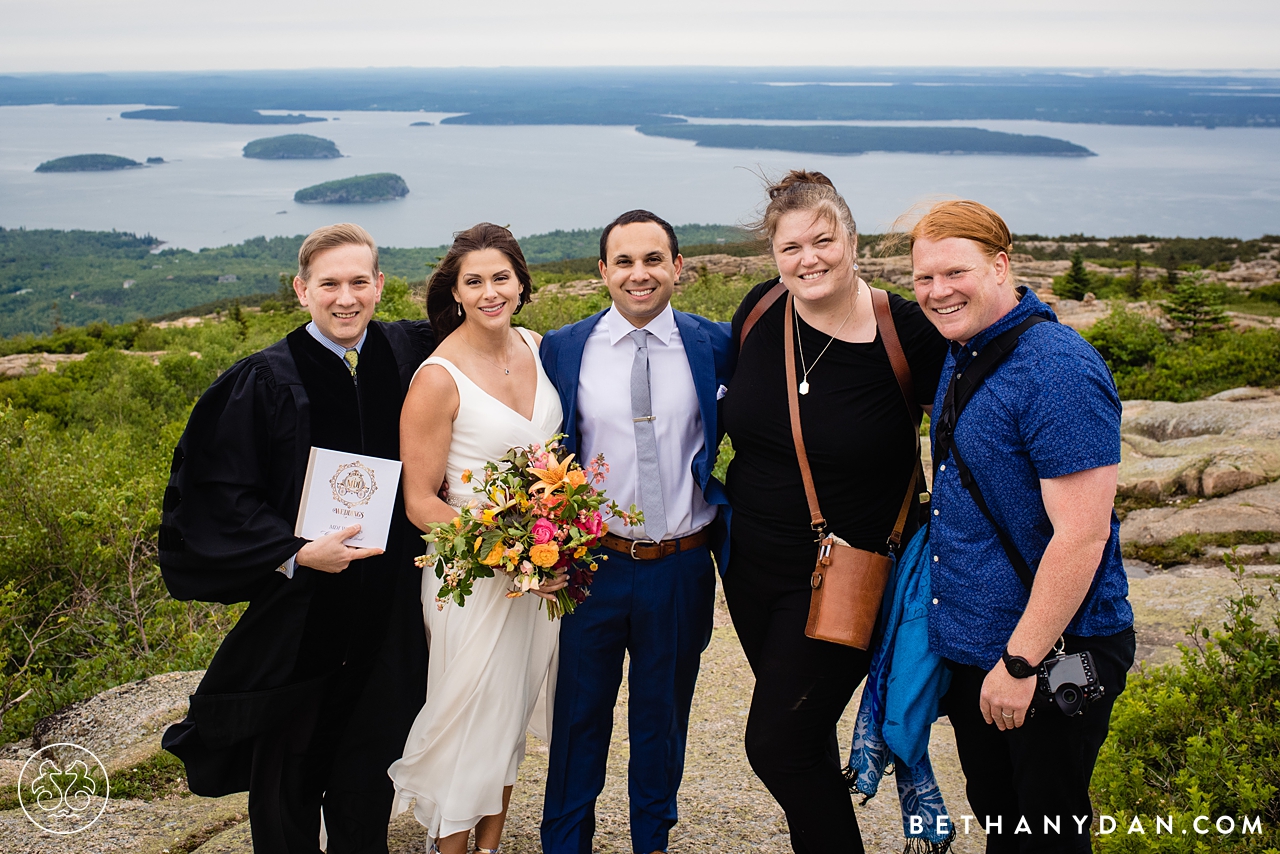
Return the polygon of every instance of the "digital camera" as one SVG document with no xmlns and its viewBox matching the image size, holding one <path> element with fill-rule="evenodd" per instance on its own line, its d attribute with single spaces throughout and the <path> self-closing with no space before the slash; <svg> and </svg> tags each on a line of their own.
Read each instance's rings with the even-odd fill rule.
<svg viewBox="0 0 1280 854">
<path fill-rule="evenodd" d="M 1045 694 L 1050 703 L 1065 715 L 1072 716 L 1083 713 L 1089 703 L 1103 696 L 1104 688 L 1098 681 L 1091 654 L 1087 651 L 1064 655 L 1060 650 L 1057 655 L 1043 660 L 1038 676 L 1038 690 Z"/>
</svg>

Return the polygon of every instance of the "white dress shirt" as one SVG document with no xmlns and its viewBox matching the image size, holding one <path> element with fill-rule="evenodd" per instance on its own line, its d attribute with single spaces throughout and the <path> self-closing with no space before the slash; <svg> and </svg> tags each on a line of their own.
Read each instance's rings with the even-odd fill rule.
<svg viewBox="0 0 1280 854">
<path fill-rule="evenodd" d="M 668 530 L 664 534 L 626 526 L 619 519 L 609 518 L 610 533 L 631 539 L 672 539 L 692 534 L 712 522 L 717 510 L 707 503 L 692 473 L 692 462 L 704 446 L 704 433 L 693 376 L 671 306 L 647 324 L 651 399 Z M 594 327 L 585 343 L 579 379 L 577 403 L 580 461 L 585 464 L 602 452 L 610 470 L 602 485 L 609 497 L 625 509 L 639 502 L 636 443 L 631 408 L 630 377 L 637 347 L 629 335 L 636 328 L 613 306 Z"/>
</svg>

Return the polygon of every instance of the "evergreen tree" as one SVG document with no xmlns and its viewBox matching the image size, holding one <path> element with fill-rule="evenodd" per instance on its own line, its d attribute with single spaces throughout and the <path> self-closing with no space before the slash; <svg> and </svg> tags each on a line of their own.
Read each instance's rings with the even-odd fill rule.
<svg viewBox="0 0 1280 854">
<path fill-rule="evenodd" d="M 1077 249 L 1071 256 L 1071 267 L 1063 277 L 1061 285 L 1055 288 L 1057 295 L 1064 298 L 1073 299 L 1080 299 L 1092 288 L 1092 280 L 1084 265 L 1084 259 L 1081 251 Z"/>
<path fill-rule="evenodd" d="M 1204 282 L 1203 273 L 1192 273 L 1182 278 L 1168 302 L 1163 303 L 1162 307 L 1176 328 L 1192 337 L 1223 328 L 1227 322 L 1221 295 L 1211 286 Z"/>
</svg>

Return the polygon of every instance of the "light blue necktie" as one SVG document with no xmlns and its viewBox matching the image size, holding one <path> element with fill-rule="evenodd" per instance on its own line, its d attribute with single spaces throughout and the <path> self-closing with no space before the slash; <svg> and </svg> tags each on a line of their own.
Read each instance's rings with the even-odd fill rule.
<svg viewBox="0 0 1280 854">
<path fill-rule="evenodd" d="M 667 521 L 660 474 L 654 417 L 652 409 L 647 339 L 650 333 L 644 329 L 638 329 L 629 333 L 637 348 L 633 362 L 631 377 L 631 402 L 636 443 L 639 504 L 645 518 L 644 529 L 646 536 L 653 541 L 661 541 L 667 532 Z"/>
</svg>

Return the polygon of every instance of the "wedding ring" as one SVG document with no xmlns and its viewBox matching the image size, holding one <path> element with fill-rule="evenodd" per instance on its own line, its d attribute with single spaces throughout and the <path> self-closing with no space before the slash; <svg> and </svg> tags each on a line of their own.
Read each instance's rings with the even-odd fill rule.
<svg viewBox="0 0 1280 854">
<path fill-rule="evenodd" d="M 1002 712 L 1002 717 L 1011 718 L 1015 717 L 1015 715 L 1011 713 L 1006 712 Z"/>
</svg>

